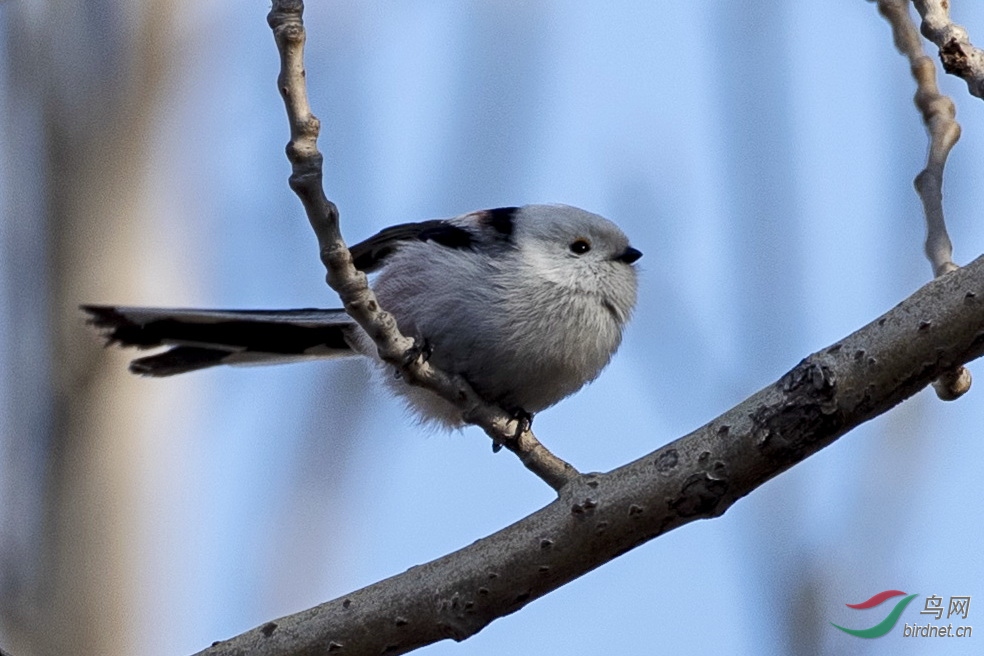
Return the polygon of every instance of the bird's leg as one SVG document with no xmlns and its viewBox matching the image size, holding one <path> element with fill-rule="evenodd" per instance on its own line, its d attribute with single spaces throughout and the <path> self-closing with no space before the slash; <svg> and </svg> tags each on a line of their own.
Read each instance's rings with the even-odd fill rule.
<svg viewBox="0 0 984 656">
<path fill-rule="evenodd" d="M 524 432 L 531 430 L 534 415 L 521 408 L 517 407 L 509 409 L 510 414 L 517 423 L 516 429 L 510 439 L 516 442 Z M 496 453 L 501 450 L 504 445 L 502 442 L 493 441 L 493 452 Z"/>
<path fill-rule="evenodd" d="M 427 362 L 433 353 L 433 349 L 429 341 L 425 339 L 414 337 L 414 344 L 402 354 L 401 365 L 395 372 L 395 377 L 398 379 L 403 376 L 403 370 L 416 362 L 420 359 L 423 362 Z"/>
</svg>

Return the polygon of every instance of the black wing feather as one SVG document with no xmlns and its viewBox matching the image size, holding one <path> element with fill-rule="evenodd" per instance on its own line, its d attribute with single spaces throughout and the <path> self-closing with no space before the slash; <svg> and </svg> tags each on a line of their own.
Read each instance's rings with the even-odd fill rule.
<svg viewBox="0 0 984 656">
<path fill-rule="evenodd" d="M 134 360 L 129 369 L 135 373 L 153 376 L 167 376 L 224 364 L 259 364 L 322 357 L 338 357 L 353 353 L 349 341 L 355 325 L 342 310 L 321 310 L 313 309 L 274 311 L 204 310 L 170 309 L 88 305 L 81 308 L 90 315 L 89 322 L 101 330 L 108 343 L 144 349 L 163 346 L 171 348 L 165 352 Z"/>
<path fill-rule="evenodd" d="M 132 361 L 129 366 L 129 370 L 133 373 L 147 376 L 164 377 L 198 370 L 222 364 L 228 358 L 233 354 L 228 351 L 194 347 L 181 346 L 172 348 L 160 354 L 139 358 Z"/>
<path fill-rule="evenodd" d="M 302 354 L 314 347 L 324 347 L 342 351 L 351 349 L 345 339 L 344 324 L 349 321 L 342 310 L 242 311 L 176 310 L 85 305 L 81 308 L 90 314 L 89 322 L 103 330 L 109 344 L 118 343 L 123 346 L 147 348 L 173 344 L 222 346 L 228 350 L 239 349 L 272 354 Z"/>
<path fill-rule="evenodd" d="M 400 224 L 385 229 L 350 248 L 356 268 L 368 273 L 378 270 L 387 258 L 402 242 L 413 241 L 431 241 L 450 248 L 471 248 L 473 241 L 472 234 L 466 229 L 445 220 L 429 220 L 424 222 Z"/>
</svg>

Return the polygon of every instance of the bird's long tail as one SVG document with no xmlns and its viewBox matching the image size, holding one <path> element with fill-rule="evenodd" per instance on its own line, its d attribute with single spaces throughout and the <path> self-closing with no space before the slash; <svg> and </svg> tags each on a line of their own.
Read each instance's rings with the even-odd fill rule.
<svg viewBox="0 0 984 656">
<path fill-rule="evenodd" d="M 165 352 L 132 360 L 130 370 L 135 373 L 158 377 L 178 374 L 223 364 L 266 364 L 354 355 L 353 337 L 359 329 L 343 310 L 308 309 L 276 311 L 250 310 L 201 310 L 84 305 L 82 309 L 89 314 L 89 322 L 99 328 L 107 339 L 107 343 L 140 348 L 171 347 Z"/>
</svg>

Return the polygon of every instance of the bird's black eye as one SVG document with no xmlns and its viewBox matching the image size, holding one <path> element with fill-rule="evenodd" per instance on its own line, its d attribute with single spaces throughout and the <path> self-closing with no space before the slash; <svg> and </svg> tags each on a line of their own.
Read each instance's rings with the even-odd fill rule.
<svg viewBox="0 0 984 656">
<path fill-rule="evenodd" d="M 573 253 L 579 255 L 586 253 L 591 250 L 591 245 L 589 241 L 585 239 L 581 238 L 574 241 L 570 244 L 569 249 Z"/>
</svg>

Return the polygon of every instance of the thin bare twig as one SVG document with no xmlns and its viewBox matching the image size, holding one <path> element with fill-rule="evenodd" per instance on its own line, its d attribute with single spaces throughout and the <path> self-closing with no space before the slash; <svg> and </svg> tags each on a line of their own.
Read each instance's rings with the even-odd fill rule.
<svg viewBox="0 0 984 656">
<path fill-rule="evenodd" d="M 950 0 L 912 0 L 922 19 L 920 31 L 922 35 L 939 47 L 939 55 L 945 72 L 960 77 L 967 83 L 969 92 L 974 96 L 984 99 L 984 51 L 976 47 L 970 42 L 969 35 L 965 28 L 954 23 L 949 15 Z"/>
<path fill-rule="evenodd" d="M 292 166 L 290 186 L 302 201 L 310 223 L 318 239 L 321 258 L 327 270 L 327 283 L 340 295 L 346 310 L 374 341 L 381 359 L 397 368 L 407 383 L 423 387 L 438 394 L 462 410 L 463 419 L 484 429 L 496 445 L 503 445 L 516 454 L 525 466 L 558 491 L 580 475 L 575 468 L 547 450 L 528 429 L 520 432 L 518 422 L 512 415 L 482 399 L 463 377 L 449 375 L 433 367 L 423 357 L 407 357 L 413 353 L 414 341 L 401 334 L 393 316 L 380 306 L 364 274 L 355 268 L 351 255 L 340 234 L 338 209 L 326 196 L 323 187 L 323 157 L 316 146 L 321 124 L 311 111 L 307 96 L 303 55 L 305 32 L 302 21 L 303 3 L 299 0 L 280 0 L 274 2 L 268 17 L 281 58 L 278 86 L 286 106 L 291 135 L 286 151 Z"/>
<path fill-rule="evenodd" d="M 851 335 L 805 359 L 782 378 L 698 430 L 612 472 L 582 476 L 562 491 L 556 501 L 518 522 L 459 551 L 311 609 L 270 622 L 200 652 L 198 656 L 298 656 L 302 654 L 397 655 L 446 638 L 462 641 L 492 622 L 651 539 L 697 519 L 717 517 L 760 485 L 835 441 L 838 437 L 916 393 L 944 372 L 984 354 L 984 256 L 965 267 L 932 281 L 887 313 Z"/>
<path fill-rule="evenodd" d="M 896 48 L 908 58 L 913 76 L 917 84 L 914 101 L 922 116 L 930 141 L 926 167 L 915 177 L 914 184 L 923 205 L 927 229 L 925 252 L 937 277 L 958 268 L 952 259 L 952 244 L 946 228 L 942 192 L 944 169 L 949 153 L 960 137 L 961 129 L 955 118 L 955 105 L 949 97 L 940 93 L 936 80 L 935 65 L 925 53 L 909 11 L 909 0 L 877 0 L 878 10 L 891 25 Z M 970 390 L 971 374 L 964 366 L 942 375 L 933 385 L 938 397 L 943 400 L 955 400 Z"/>
<path fill-rule="evenodd" d="M 950 98 L 940 93 L 936 81 L 935 66 L 923 49 L 917 31 L 908 11 L 908 0 L 879 0 L 878 9 L 892 27 L 895 45 L 900 52 L 908 58 L 913 76 L 917 84 L 914 102 L 920 111 L 930 139 L 930 144 L 926 167 L 915 177 L 915 186 L 923 203 L 927 225 L 926 254 L 933 268 L 934 275 L 938 276 L 957 268 L 952 259 L 952 245 L 947 233 L 942 205 L 942 189 L 944 168 L 950 151 L 957 142 L 961 133 L 960 125 L 955 121 L 955 106 Z"/>
</svg>

